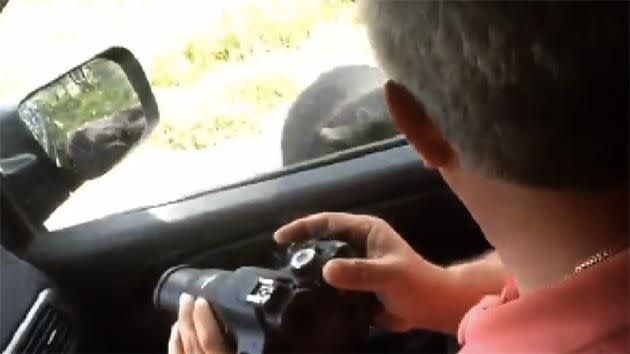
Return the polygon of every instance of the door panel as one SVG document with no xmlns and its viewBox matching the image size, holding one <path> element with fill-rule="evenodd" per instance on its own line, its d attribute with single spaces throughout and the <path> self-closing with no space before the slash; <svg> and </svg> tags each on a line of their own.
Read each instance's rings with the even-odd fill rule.
<svg viewBox="0 0 630 354">
<path fill-rule="evenodd" d="M 347 160 L 215 192 L 210 192 L 160 206 L 127 212 L 54 232 L 35 239 L 29 248 L 28 258 L 45 269 L 76 272 L 76 265 L 81 263 L 83 271 L 92 270 L 118 272 L 129 270 L 158 269 L 183 260 L 203 250 L 210 250 L 244 240 L 265 232 L 270 233 L 281 225 L 298 217 L 323 210 L 364 212 L 380 215 L 391 221 L 404 236 L 414 242 L 429 239 L 429 243 L 438 238 L 432 234 L 455 237 L 450 242 L 457 243 L 458 238 L 471 231 L 471 219 L 457 199 L 453 197 L 437 174 L 424 168 L 411 148 L 406 145 Z"/>
</svg>

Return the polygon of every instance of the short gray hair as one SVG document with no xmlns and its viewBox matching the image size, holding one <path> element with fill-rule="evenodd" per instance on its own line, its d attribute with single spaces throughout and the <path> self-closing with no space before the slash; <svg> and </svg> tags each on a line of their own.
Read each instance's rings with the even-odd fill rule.
<svg viewBox="0 0 630 354">
<path fill-rule="evenodd" d="M 388 77 L 407 88 L 424 107 L 448 140 L 462 151 L 465 167 L 479 169 L 489 175 L 529 186 L 576 189 L 581 190 L 628 181 L 628 2 L 613 2 L 596 4 L 560 2 L 476 2 L 412 0 L 363 0 L 360 7 L 376 57 Z"/>
</svg>

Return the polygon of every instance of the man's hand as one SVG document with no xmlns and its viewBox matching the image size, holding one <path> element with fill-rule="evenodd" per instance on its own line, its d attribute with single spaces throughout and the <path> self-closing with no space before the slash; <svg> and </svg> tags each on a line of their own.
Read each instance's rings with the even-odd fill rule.
<svg viewBox="0 0 630 354">
<path fill-rule="evenodd" d="M 323 270 L 325 281 L 338 288 L 374 292 L 383 304 L 383 309 L 375 319 L 375 323 L 393 331 L 403 331 L 413 328 L 422 328 L 456 334 L 458 325 L 464 314 L 486 294 L 498 293 L 502 289 L 504 272 L 501 262 L 494 254 L 472 262 L 459 264 L 445 269 L 429 263 L 419 255 L 383 220 L 370 216 L 339 213 L 321 213 L 297 220 L 279 229 L 274 236 L 278 243 L 286 244 L 326 234 L 330 234 L 349 242 L 367 257 L 356 259 L 336 259 L 327 263 Z M 180 300 L 178 321 L 173 327 L 169 344 L 169 354 L 208 354 L 227 353 L 228 349 L 221 330 L 215 320 L 210 307 L 204 299 L 194 300 L 190 295 L 183 295 Z"/>
<path fill-rule="evenodd" d="M 220 328 L 217 323 L 207 302 L 202 298 L 193 299 L 193 297 L 187 294 L 183 294 L 180 298 L 178 320 L 172 328 L 168 348 L 169 354 L 216 354 L 228 352 L 226 344 Z"/>
<path fill-rule="evenodd" d="M 324 266 L 323 275 L 326 281 L 334 287 L 345 289 L 375 292 L 383 305 L 383 310 L 375 320 L 376 324 L 393 331 L 404 331 L 414 328 L 423 328 L 455 333 L 461 314 L 455 316 L 449 315 L 448 293 L 450 284 L 449 272 L 426 261 L 411 248 L 385 221 L 371 216 L 340 213 L 321 213 L 297 220 L 279 229 L 273 236 L 278 243 L 285 244 L 327 234 L 340 238 L 358 248 L 367 257 L 359 259 L 336 259 L 329 262 Z"/>
</svg>

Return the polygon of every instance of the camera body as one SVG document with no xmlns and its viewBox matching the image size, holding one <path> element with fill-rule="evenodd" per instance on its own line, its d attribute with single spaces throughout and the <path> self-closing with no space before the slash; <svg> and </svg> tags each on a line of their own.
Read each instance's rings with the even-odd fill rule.
<svg viewBox="0 0 630 354">
<path fill-rule="evenodd" d="M 286 264 L 277 270 L 254 267 L 243 267 L 233 271 L 206 269 L 196 269 L 183 266 L 172 268 L 165 272 L 153 293 L 156 307 L 176 314 L 180 294 L 184 292 L 207 299 L 228 337 L 232 340 L 237 353 L 253 354 L 271 352 L 302 352 L 323 353 L 356 352 L 362 341 L 367 337 L 372 319 L 378 303 L 374 294 L 336 289 L 326 283 L 322 275 L 322 268 L 327 261 L 336 258 L 358 258 L 358 253 L 345 242 L 327 239 L 295 244 L 287 249 Z"/>
</svg>

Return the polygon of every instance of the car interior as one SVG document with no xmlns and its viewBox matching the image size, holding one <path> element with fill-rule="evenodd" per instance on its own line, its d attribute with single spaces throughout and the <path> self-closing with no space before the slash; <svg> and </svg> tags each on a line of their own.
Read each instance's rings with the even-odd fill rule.
<svg viewBox="0 0 630 354">
<path fill-rule="evenodd" d="M 149 353 L 166 352 L 169 333 L 173 318 L 155 308 L 151 297 L 156 283 L 166 269 L 180 264 L 233 271 L 243 265 L 277 269 L 279 248 L 271 237 L 275 230 L 294 219 L 321 211 L 341 211 L 378 216 L 390 223 L 416 250 L 430 261 L 444 265 L 478 255 L 489 248 L 476 223 L 435 171 L 427 169 L 403 137 L 398 137 L 322 157 L 236 183 L 164 203 L 131 210 L 50 232 L 43 225 L 46 216 L 86 179 L 79 174 L 68 172 L 71 168 L 50 158 L 50 150 L 38 143 L 24 123 L 24 110 L 19 109 L 30 96 L 18 104 L 0 108 L 2 192 L 1 209 L 1 313 L 0 338 L 4 353 L 69 353 L 73 352 L 112 353 Z M 145 135 L 151 132 L 151 120 L 157 120 L 157 108 L 148 83 L 130 52 L 122 48 L 113 48 L 94 57 L 108 59 L 122 67 L 138 96 L 146 115 Z M 390 352 L 402 352 L 403 347 L 389 346 Z M 116 164 L 122 157 L 115 156 L 110 164 Z M 111 197 L 116 198 L 116 191 L 111 191 Z"/>
</svg>

